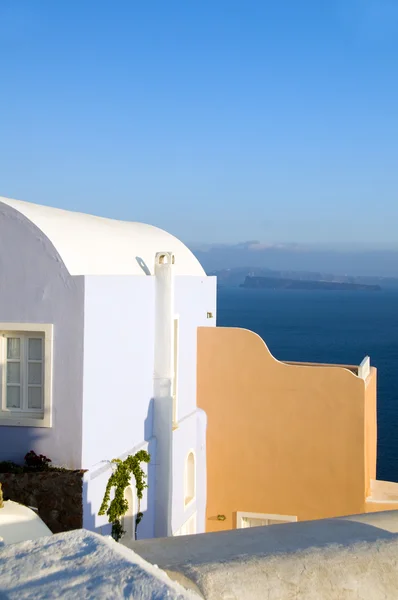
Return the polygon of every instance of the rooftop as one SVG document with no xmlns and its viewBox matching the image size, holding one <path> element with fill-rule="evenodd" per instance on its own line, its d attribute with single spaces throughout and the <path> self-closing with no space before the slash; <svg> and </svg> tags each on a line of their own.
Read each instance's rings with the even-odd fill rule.
<svg viewBox="0 0 398 600">
<path fill-rule="evenodd" d="M 0 596 L 12 600 L 55 598 L 66 597 L 70 600 L 81 600 L 109 598 L 115 599 L 130 598 L 137 600 L 194 600 L 199 597 L 193 592 L 189 592 L 177 583 L 170 580 L 166 574 L 155 566 L 148 563 L 138 555 L 112 540 L 84 530 L 79 530 L 30 541 L 0 547 Z"/>
<path fill-rule="evenodd" d="M 10 216 L 27 218 L 52 244 L 71 275 L 144 275 L 153 274 L 155 256 L 156 252 L 173 252 L 175 256 L 175 275 L 205 276 L 205 272 L 194 255 L 180 240 L 159 228 L 141 223 L 116 220 L 0 197 L 0 214 L 5 212 L 6 207 L 13 209 L 14 214 L 6 213 Z"/>
</svg>

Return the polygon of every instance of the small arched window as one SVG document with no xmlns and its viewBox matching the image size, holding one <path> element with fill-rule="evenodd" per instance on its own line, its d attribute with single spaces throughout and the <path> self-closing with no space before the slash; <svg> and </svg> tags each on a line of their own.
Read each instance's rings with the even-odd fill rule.
<svg viewBox="0 0 398 600">
<path fill-rule="evenodd" d="M 186 459 L 185 471 L 184 490 L 184 504 L 186 505 L 190 503 L 195 497 L 196 492 L 196 488 L 195 457 L 193 451 L 190 451 Z"/>
<path fill-rule="evenodd" d="M 122 520 L 122 525 L 125 532 L 124 536 L 126 539 L 133 540 L 135 539 L 135 502 L 134 493 L 132 488 L 133 487 L 129 486 L 125 488 L 124 495 L 125 500 L 127 500 L 128 504 L 128 509 L 124 516 Z"/>
</svg>

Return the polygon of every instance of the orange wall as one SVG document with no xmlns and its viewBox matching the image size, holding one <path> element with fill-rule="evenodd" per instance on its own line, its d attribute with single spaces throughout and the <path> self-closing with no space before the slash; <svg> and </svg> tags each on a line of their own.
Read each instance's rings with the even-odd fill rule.
<svg viewBox="0 0 398 600">
<path fill-rule="evenodd" d="M 236 511 L 295 515 L 301 520 L 331 517 L 364 512 L 366 479 L 375 473 L 375 429 L 372 424 L 365 428 L 365 383 L 348 370 L 337 367 L 292 366 L 275 360 L 261 338 L 247 330 L 227 328 L 200 328 L 198 332 L 198 404 L 208 415 L 207 452 L 207 531 L 235 528 Z M 370 414 L 375 404 L 375 373 L 373 369 L 366 393 L 366 408 Z M 217 521 L 217 515 L 226 515 L 226 521 Z M 367 441 L 367 457 L 365 466 L 365 434 Z"/>
</svg>

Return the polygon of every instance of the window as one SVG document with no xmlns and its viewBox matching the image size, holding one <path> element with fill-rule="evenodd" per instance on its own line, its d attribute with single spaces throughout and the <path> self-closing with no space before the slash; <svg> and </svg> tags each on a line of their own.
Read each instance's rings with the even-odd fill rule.
<svg viewBox="0 0 398 600">
<path fill-rule="evenodd" d="M 190 451 L 187 457 L 185 466 L 184 489 L 184 504 L 185 506 L 194 500 L 196 492 L 196 486 L 195 461 L 195 457 L 193 451 Z"/>
<path fill-rule="evenodd" d="M 177 404 L 178 396 L 178 379 L 179 339 L 179 319 L 177 316 L 174 320 L 174 324 L 173 341 L 174 346 L 173 353 L 174 353 L 173 358 L 174 371 L 173 376 L 173 386 L 172 390 L 173 404 L 173 413 L 172 417 L 173 421 L 173 426 L 174 428 L 178 427 L 178 414 L 177 410 L 178 406 Z"/>
<path fill-rule="evenodd" d="M 4 425 L 14 425 L 21 426 L 26 425 L 47 427 L 51 425 L 51 352 L 52 326 L 46 325 L 10 324 L 2 323 L 0 331 L 0 378 L 1 384 L 0 423 Z"/>
<path fill-rule="evenodd" d="M 282 515 L 268 514 L 257 513 L 243 512 L 237 512 L 237 528 L 247 528 L 252 527 L 267 526 L 275 524 L 279 524 L 291 522 L 297 522 L 297 516 Z"/>
<path fill-rule="evenodd" d="M 135 525 L 136 527 L 134 493 L 132 487 L 128 486 L 124 492 L 124 498 L 128 504 L 128 509 L 123 517 L 122 521 L 122 525 L 125 532 L 124 536 L 125 540 L 135 540 Z"/>
</svg>

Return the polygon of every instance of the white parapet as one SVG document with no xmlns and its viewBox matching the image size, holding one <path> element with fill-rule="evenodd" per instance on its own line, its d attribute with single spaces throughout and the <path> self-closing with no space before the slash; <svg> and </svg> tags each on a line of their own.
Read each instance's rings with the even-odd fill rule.
<svg viewBox="0 0 398 600">
<path fill-rule="evenodd" d="M 0 596 L 11 600 L 26 600 L 50 598 L 65 598 L 69 600 L 110 599 L 114 600 L 130 598 L 136 600 L 194 600 L 200 598 L 192 591 L 188 591 L 168 577 L 162 570 L 148 563 L 139 556 L 113 540 L 85 530 L 77 530 L 34 541 L 29 541 L 0 548 Z"/>
<path fill-rule="evenodd" d="M 145 540 L 133 543 L 129 546 L 142 557 L 164 569 L 172 578 L 199 591 L 206 600 L 234 599 L 245 600 L 262 600 L 266 598 L 308 600 L 359 598 L 366 600 L 394 599 L 398 597 L 398 572 L 396 560 L 398 549 L 398 511 L 316 521 L 292 523 L 157 540 Z"/>
<path fill-rule="evenodd" d="M 364 380 L 366 380 L 370 373 L 370 357 L 366 356 L 362 361 L 359 366 L 358 371 L 358 376 Z"/>
</svg>

